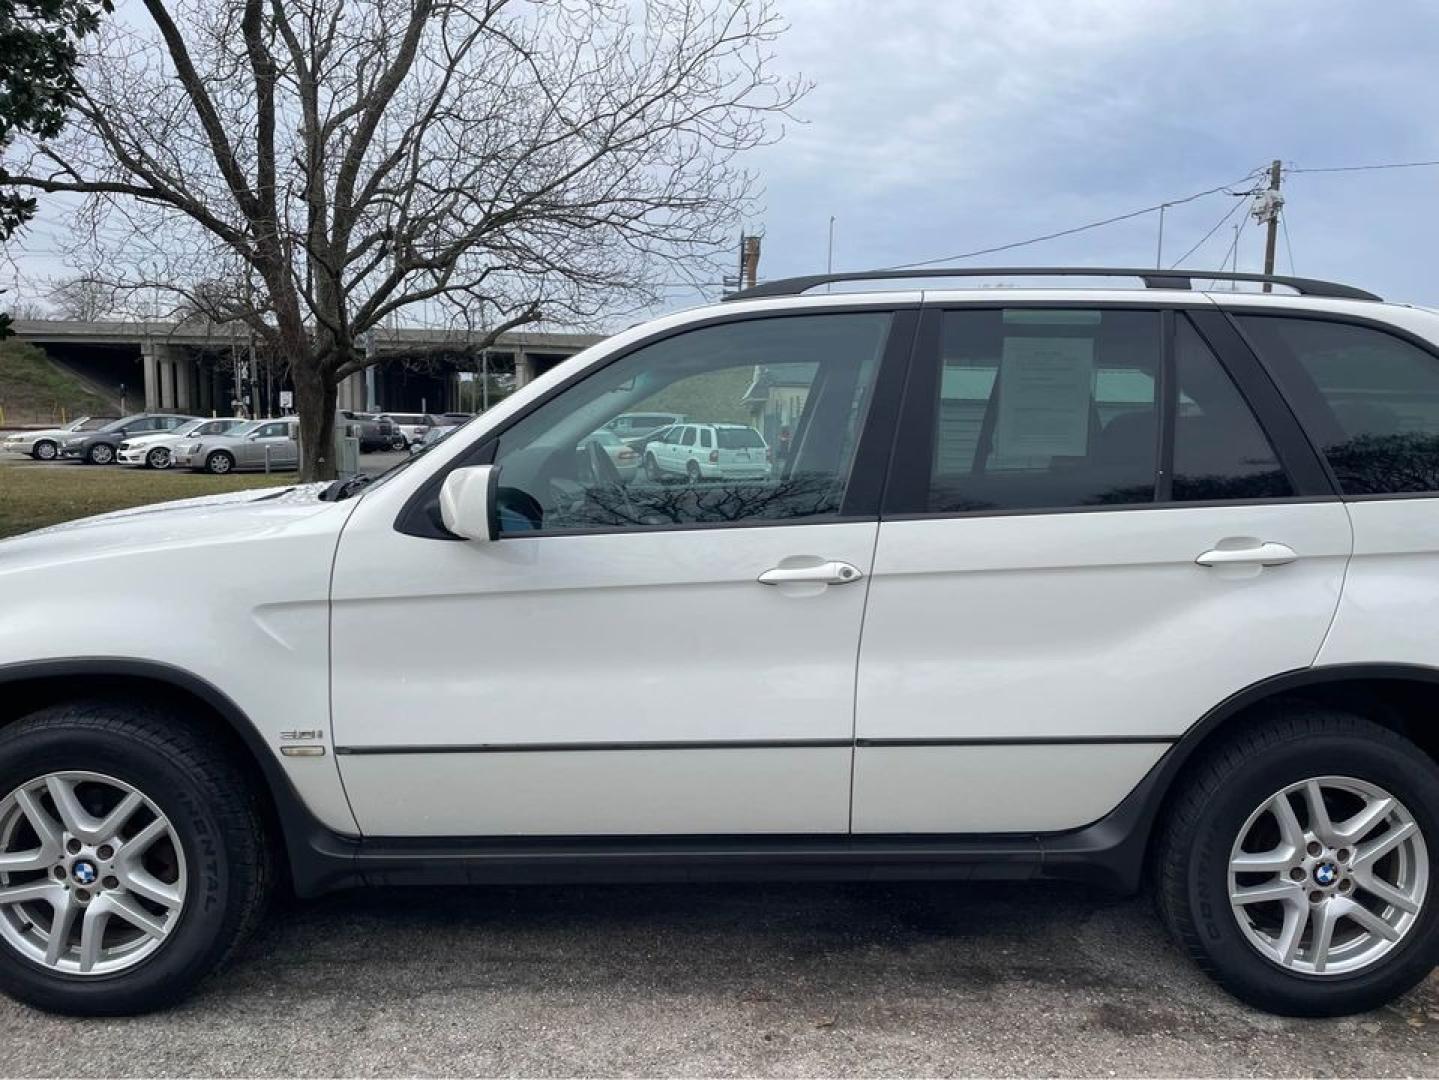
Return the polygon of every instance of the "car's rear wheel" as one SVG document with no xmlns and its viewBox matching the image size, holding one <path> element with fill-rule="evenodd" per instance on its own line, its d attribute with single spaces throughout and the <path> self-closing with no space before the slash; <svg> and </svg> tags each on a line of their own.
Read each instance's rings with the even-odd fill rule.
<svg viewBox="0 0 1439 1080">
<path fill-rule="evenodd" d="M 47 708 L 13 724 L 0 734 L 0 954 L 0 989 L 38 1008 L 78 1015 L 115 1015 L 146 1011 L 174 1002 L 217 967 L 258 923 L 271 887 L 271 872 L 263 818 L 254 792 L 234 765 L 205 738 L 160 709 L 142 704 L 90 701 Z"/>
<path fill-rule="evenodd" d="M 644 461 L 644 467 L 646 476 L 650 481 L 658 483 L 662 480 L 662 476 L 656 460 L 652 453 L 646 453 Z"/>
<path fill-rule="evenodd" d="M 147 452 L 145 460 L 148 467 L 158 470 L 164 470 L 169 468 L 171 464 L 171 458 L 170 451 L 163 447 L 156 447 Z"/>
<path fill-rule="evenodd" d="M 687 463 L 686 470 L 686 474 L 690 484 L 698 484 L 702 478 L 702 474 L 699 466 L 695 461 L 691 460 Z"/>
<path fill-rule="evenodd" d="M 1413 744 L 1389 730 L 1349 714 L 1307 708 L 1255 724 L 1208 754 L 1195 768 L 1172 809 L 1158 855 L 1159 905 L 1172 931 L 1210 975 L 1241 999 L 1269 1011 L 1302 1016 L 1342 1015 L 1379 1007 L 1425 978 L 1439 959 L 1439 767 Z"/>
<path fill-rule="evenodd" d="M 58 445 L 50 440 L 39 440 L 33 445 L 31 453 L 33 458 L 42 461 L 52 461 L 58 456 Z"/>
<path fill-rule="evenodd" d="M 87 459 L 89 463 L 96 465 L 107 465 L 114 461 L 115 453 L 114 448 L 107 443 L 94 443 L 87 452 Z"/>
<path fill-rule="evenodd" d="M 235 464 L 233 456 L 226 451 L 215 451 L 207 456 L 205 464 L 206 471 L 215 475 L 223 475 L 232 472 Z"/>
</svg>

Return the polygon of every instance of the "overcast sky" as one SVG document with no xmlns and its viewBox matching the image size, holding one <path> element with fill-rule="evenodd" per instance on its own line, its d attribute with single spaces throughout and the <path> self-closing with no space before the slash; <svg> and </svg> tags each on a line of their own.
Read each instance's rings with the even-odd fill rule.
<svg viewBox="0 0 1439 1080">
<path fill-rule="evenodd" d="M 1057 231 L 1241 179 L 1277 157 L 1296 169 L 1439 160 L 1439 3 L 1417 0 L 1370 3 L 1190 0 L 775 0 L 792 25 L 775 49 L 778 70 L 803 73 L 817 85 L 780 141 L 747 159 L 766 189 L 751 227 L 764 233 L 763 278 L 824 270 L 829 215 L 836 218 L 835 269 L 859 269 L 933 259 Z M 1341 173 L 1290 173 L 1284 182 L 1294 273 L 1348 280 L 1395 299 L 1439 304 L 1439 167 Z M 1157 214 L 972 261 L 976 264 L 1144 264 L 1156 260 Z M 1171 265 L 1237 201 L 1218 193 L 1171 210 L 1166 214 L 1164 262 Z M 53 201 L 24 245 L 35 254 L 14 254 L 30 284 L 65 271 L 52 251 L 54 223 L 65 216 Z M 1218 266 L 1248 206 L 1236 212 L 1185 265 Z M 1240 238 L 1239 267 L 1260 268 L 1263 232 L 1251 219 Z M 0 266 L 0 286 L 13 281 L 13 268 Z M 1281 237 L 1278 269 L 1291 270 Z M 676 292 L 675 307 L 701 298 Z"/>
<path fill-rule="evenodd" d="M 800 109 L 807 123 L 789 128 L 783 141 L 752 156 L 767 191 L 754 227 L 765 232 L 762 277 L 824 270 L 829 214 L 836 216 L 835 269 L 863 269 L 941 257 L 1046 234 L 1234 181 L 1277 158 L 1298 168 L 1439 159 L 1439 3 L 1411 0 L 1368 3 L 1190 0 L 779 0 L 792 26 L 778 48 L 778 61 L 817 83 Z M 1439 167 L 1354 173 L 1290 174 L 1284 180 L 1295 273 L 1351 281 L 1397 299 L 1439 304 Z M 1056 264 L 1152 265 L 1156 256 L 1157 214 L 972 261 L 975 265 Z M 1179 259 L 1236 201 L 1221 193 L 1166 212 L 1165 265 Z M 1217 266 L 1228 252 L 1241 209 L 1185 265 Z M 1240 268 L 1262 268 L 1263 230 L 1250 220 L 1240 239 Z M 1290 270 L 1282 236 L 1277 266 Z"/>
</svg>

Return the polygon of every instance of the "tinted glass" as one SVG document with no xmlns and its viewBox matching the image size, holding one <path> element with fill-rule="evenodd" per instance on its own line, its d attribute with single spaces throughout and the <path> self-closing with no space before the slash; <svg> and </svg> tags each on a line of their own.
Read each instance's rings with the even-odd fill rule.
<svg viewBox="0 0 1439 1080">
<path fill-rule="evenodd" d="M 1175 425 L 1174 469 L 1172 498 L 1177 501 L 1207 501 L 1280 497 L 1294 493 L 1263 430 L 1222 365 L 1187 319 L 1178 319 L 1175 343 L 1175 363 L 1178 392 Z"/>
<path fill-rule="evenodd" d="M 1320 447 L 1346 495 L 1439 492 L 1439 358 L 1400 337 L 1369 327 L 1309 318 L 1240 315 L 1239 321 L 1312 439 Z"/>
<path fill-rule="evenodd" d="M 680 441 L 682 445 L 689 446 L 695 444 L 696 434 L 695 428 L 688 427 L 684 429 L 683 435 Z"/>
<path fill-rule="evenodd" d="M 887 312 L 765 318 L 702 328 L 647 346 L 604 367 L 533 412 L 501 437 L 497 455 L 501 531 L 593 529 L 824 518 L 840 511 L 890 322 Z M 673 428 L 664 447 L 654 443 L 622 474 L 607 456 L 575 451 L 588 434 L 629 411 L 688 416 L 705 426 L 720 424 L 776 434 L 784 428 L 795 433 L 785 458 L 771 462 L 764 453 L 714 461 L 697 449 L 693 424 Z"/>
<path fill-rule="evenodd" d="M 760 434 L 751 428 L 721 428 L 717 430 L 718 446 L 722 449 L 743 449 L 762 448 L 766 445 Z"/>
<path fill-rule="evenodd" d="M 1158 314 L 1152 311 L 1012 309 L 948 312 L 943 318 L 942 363 L 928 509 L 943 512 L 1056 508 L 1141 503 L 1154 499 L 1156 379 L 1162 354 Z"/>
</svg>

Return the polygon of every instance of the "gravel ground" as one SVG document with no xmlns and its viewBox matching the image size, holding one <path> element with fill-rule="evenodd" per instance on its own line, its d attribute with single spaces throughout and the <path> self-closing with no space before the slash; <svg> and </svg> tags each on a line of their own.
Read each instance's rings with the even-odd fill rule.
<svg viewBox="0 0 1439 1080">
<path fill-rule="evenodd" d="M 1341 1021 L 1296 1021 L 1253 1012 L 1223 995 L 1169 944 L 1145 903 L 1061 885 L 803 885 L 415 890 L 344 894 L 279 909 L 232 969 L 175 1012 L 137 1019 L 84 1022 L 50 1017 L 0 999 L 0 1071 L 7 1075 L 737 1075 L 1436 1075 L 1439 1067 L 1439 977 L 1387 1010 Z"/>
</svg>

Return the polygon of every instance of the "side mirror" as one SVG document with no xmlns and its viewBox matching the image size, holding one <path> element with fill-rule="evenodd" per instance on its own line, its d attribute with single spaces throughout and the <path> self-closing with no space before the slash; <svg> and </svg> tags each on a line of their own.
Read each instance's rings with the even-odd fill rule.
<svg viewBox="0 0 1439 1080">
<path fill-rule="evenodd" d="M 498 539 L 497 491 L 499 469 L 492 465 L 481 465 L 454 469 L 447 475 L 440 492 L 440 510 L 443 523 L 449 531 L 465 539 L 488 542 Z"/>
</svg>

